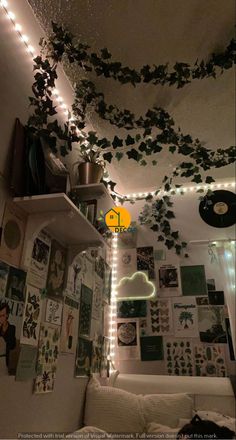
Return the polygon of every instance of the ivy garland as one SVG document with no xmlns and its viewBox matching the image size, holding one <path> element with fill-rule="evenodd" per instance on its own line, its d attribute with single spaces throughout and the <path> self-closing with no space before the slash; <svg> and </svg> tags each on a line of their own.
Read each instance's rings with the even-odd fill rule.
<svg viewBox="0 0 236 440">
<path fill-rule="evenodd" d="M 147 112 L 145 116 L 137 119 L 133 113 L 126 109 L 122 111 L 115 106 L 106 104 L 103 94 L 97 92 L 93 83 L 87 80 L 79 81 L 75 91 L 75 100 L 72 108 L 75 119 L 73 127 L 69 122 L 65 123 L 63 129 L 56 120 L 50 119 L 58 113 L 52 99 L 52 93 L 57 77 L 57 65 L 65 54 L 71 63 L 75 61 L 86 70 L 91 70 L 88 63 L 93 64 L 94 59 L 101 59 L 93 54 L 89 55 L 88 51 L 89 47 L 81 44 L 73 45 L 73 36 L 63 28 L 53 23 L 53 34 L 48 41 L 41 39 L 41 47 L 48 52 L 45 59 L 41 55 L 34 59 L 35 80 L 32 87 L 34 96 L 29 98 L 34 110 L 28 121 L 28 129 L 38 136 L 43 137 L 54 153 L 58 153 L 58 148 L 63 157 L 71 150 L 73 141 L 79 143 L 81 152 L 86 151 L 88 144 L 91 149 L 100 151 L 105 161 L 110 162 L 114 157 L 118 160 L 122 160 L 123 152 L 115 150 L 125 146 L 130 148 L 126 153 L 129 159 L 133 159 L 141 165 L 148 164 L 143 157 L 162 151 L 162 145 L 167 145 L 169 150 L 172 154 L 177 153 L 190 158 L 191 162 L 181 162 L 170 177 L 165 176 L 163 180 L 163 187 L 165 194 L 160 193 L 162 188 L 158 188 L 154 196 L 158 196 L 158 200 L 154 202 L 152 196 L 148 196 L 146 200 L 153 203 L 145 206 L 140 216 L 140 222 L 148 224 L 153 231 L 158 232 L 158 241 L 164 241 L 168 249 L 174 248 L 178 256 L 186 247 L 186 243 L 180 239 L 178 231 L 172 231 L 169 220 L 175 217 L 174 213 L 170 208 L 174 205 L 169 195 L 174 194 L 179 185 L 173 186 L 173 179 L 178 176 L 185 178 L 192 177 L 192 181 L 198 183 L 202 182 L 201 170 L 208 170 L 214 167 L 218 168 L 230 164 L 236 160 L 234 147 L 214 151 L 204 148 L 198 139 L 194 140 L 190 135 L 184 135 L 180 129 L 174 130 L 174 121 L 165 110 L 155 107 Z M 85 127 L 85 118 L 88 105 L 92 105 L 99 116 L 120 128 L 144 130 L 141 134 L 137 134 L 133 137 L 128 135 L 124 141 L 116 135 L 112 141 L 105 138 L 99 138 L 96 133 L 91 131 L 87 133 L 81 131 L 79 136 L 75 128 L 81 129 Z M 232 41 L 223 55 L 212 55 L 211 61 L 202 65 L 202 76 L 194 76 L 186 71 L 191 68 L 185 66 L 185 78 L 189 83 L 191 78 L 202 78 L 206 76 L 216 76 L 216 68 L 221 66 L 221 71 L 230 68 L 235 60 L 235 42 Z M 135 85 L 134 78 L 143 77 L 127 68 L 120 67 L 126 78 L 133 72 L 132 81 L 126 81 L 121 73 L 117 76 L 109 75 L 123 83 L 130 82 Z M 186 83 L 180 77 L 180 71 L 178 66 L 178 81 L 170 82 L 180 88 Z M 170 74 L 166 74 L 159 83 L 163 84 L 168 83 Z M 107 50 L 103 49 L 101 53 L 103 59 L 109 59 Z M 101 64 L 96 64 L 95 73 L 107 75 L 100 72 Z M 214 181 L 213 177 L 207 176 L 204 182 L 208 184 Z M 153 127 L 160 131 L 155 136 L 151 136 Z M 176 63 L 176 65 L 183 67 L 183 63 Z M 115 63 L 104 63 L 109 66 Z M 116 183 L 111 182 L 113 189 Z M 156 159 L 151 164 L 156 165 Z"/>
<path fill-rule="evenodd" d="M 78 66 L 87 71 L 94 71 L 97 76 L 103 76 L 107 78 L 112 78 L 118 81 L 122 84 L 130 83 L 134 86 L 140 83 L 147 83 L 174 86 L 181 88 L 193 80 L 208 77 L 216 78 L 225 70 L 230 69 L 236 60 L 236 40 L 232 39 L 226 49 L 220 54 L 212 54 L 207 62 L 203 60 L 195 62 L 194 66 L 190 66 L 188 63 L 178 62 L 170 69 L 167 63 L 163 65 L 154 65 L 153 68 L 149 65 L 145 65 L 138 71 L 122 65 L 121 62 L 111 60 L 112 57 L 107 48 L 101 49 L 100 54 L 92 52 L 89 45 L 80 42 L 76 42 L 74 37 L 67 29 L 52 22 L 52 28 L 53 32 L 49 39 L 52 49 L 53 56 L 56 61 L 61 61 L 64 54 L 66 55 L 70 63 L 76 62 Z"/>
</svg>

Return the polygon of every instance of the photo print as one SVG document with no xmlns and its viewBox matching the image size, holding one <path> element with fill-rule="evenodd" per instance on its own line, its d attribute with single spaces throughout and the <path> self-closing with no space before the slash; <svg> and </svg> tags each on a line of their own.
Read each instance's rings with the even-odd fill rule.
<svg viewBox="0 0 236 440">
<path fill-rule="evenodd" d="M 193 349 L 191 341 L 186 339 L 169 338 L 164 340 L 164 356 L 166 364 L 166 368 L 167 374 L 171 375 L 186 376 L 190 376 L 194 375 L 194 360 Z"/>
<path fill-rule="evenodd" d="M 207 290 L 209 291 L 216 290 L 215 281 L 215 279 L 207 279 Z"/>
<path fill-rule="evenodd" d="M 60 243 L 55 240 L 52 240 L 49 266 L 47 282 L 47 296 L 62 299 L 63 297 L 63 293 L 65 277 L 66 265 L 67 252 L 65 247 L 63 247 Z"/>
<path fill-rule="evenodd" d="M 147 271 L 149 280 L 151 280 L 155 279 L 154 255 L 153 249 L 154 248 L 150 246 L 148 247 L 141 247 L 137 248 L 137 270 L 142 271 Z"/>
<path fill-rule="evenodd" d="M 200 296 L 207 295 L 207 286 L 206 282 L 205 269 L 204 265 L 192 265 L 190 266 L 181 266 L 180 268 L 181 278 L 182 290 L 182 294 L 185 296 L 189 296 L 193 295 Z"/>
<path fill-rule="evenodd" d="M 195 360 L 196 376 L 213 376 L 224 377 L 227 375 L 226 370 L 226 366 L 224 350 L 223 346 L 217 345 L 209 346 L 201 344 L 197 344 L 199 345 L 195 345 L 194 350 Z"/>
<path fill-rule="evenodd" d="M 51 239 L 49 235 L 42 230 L 38 235 L 34 241 L 31 260 L 29 268 L 27 275 L 27 284 L 30 284 L 43 290 L 46 286 L 48 270 L 51 245 Z"/>
<path fill-rule="evenodd" d="M 176 337 L 199 337 L 198 322 L 198 314 L 197 309 L 196 302 L 194 297 L 187 297 L 183 298 L 173 299 L 173 310 L 174 332 Z"/>
<path fill-rule="evenodd" d="M 8 278 L 10 267 L 9 265 L 1 261 L 0 262 L 0 299 L 4 297 L 6 293 L 6 290 Z"/>
<path fill-rule="evenodd" d="M 79 303 L 71 298 L 66 296 L 64 299 L 63 314 L 62 320 L 61 337 L 61 343 L 60 347 L 62 353 L 68 353 L 73 354 L 76 352 L 76 348 L 78 337 L 78 332 L 79 310 Z"/>
<path fill-rule="evenodd" d="M 213 291 L 208 291 L 208 297 L 210 306 L 211 305 L 223 305 L 225 304 L 224 297 L 224 291 L 220 291 L 212 290 Z"/>
<path fill-rule="evenodd" d="M 163 354 L 163 340 L 162 336 L 146 336 L 140 338 L 141 359 L 141 361 L 147 361 L 162 360 L 164 359 Z"/>
<path fill-rule="evenodd" d="M 95 273 L 103 280 L 104 280 L 105 272 L 105 262 L 103 258 L 104 257 L 98 256 L 95 260 Z"/>
<path fill-rule="evenodd" d="M 83 272 L 82 273 L 81 275 L 82 283 L 90 289 L 93 290 L 94 284 L 94 273 L 96 272 L 94 267 L 94 263 L 92 259 L 91 259 L 86 255 L 85 255 Z M 104 270 L 102 273 L 102 279 L 104 279 Z M 104 268 L 104 261 L 102 258 L 103 263 L 102 263 Z"/>
<path fill-rule="evenodd" d="M 83 376 L 89 376 L 91 371 L 92 353 L 92 341 L 85 339 L 84 339 L 80 337 L 78 340 L 77 347 L 75 363 L 75 375 L 76 377 Z"/>
<path fill-rule="evenodd" d="M 163 297 L 177 296 L 180 295 L 180 283 L 179 268 L 175 266 L 168 264 L 159 267 L 159 285 L 157 290 L 159 295 Z"/>
<path fill-rule="evenodd" d="M 6 291 L 6 297 L 15 301 L 25 302 L 25 290 L 26 274 L 27 273 L 22 270 L 14 267 L 10 267 L 8 278 L 8 281 Z"/>
<path fill-rule="evenodd" d="M 210 306 L 206 306 L 198 307 L 198 314 L 199 330 L 200 338 L 201 342 L 210 343 L 217 343 L 215 344 L 223 343 L 227 343 L 226 330 L 225 326 L 224 311 L 224 307 L 218 306 L 214 306 L 208 305 Z"/>
<path fill-rule="evenodd" d="M 21 344 L 26 344 L 30 345 L 37 346 L 38 342 L 40 327 L 41 315 L 41 311 L 42 303 L 40 290 L 34 287 L 28 285 L 26 292 L 26 299 L 24 309 L 23 322 L 20 340 Z"/>
<path fill-rule="evenodd" d="M 198 296 L 200 297 L 196 297 L 196 302 L 197 306 L 204 306 L 209 305 L 209 301 L 208 296 Z"/>
<path fill-rule="evenodd" d="M 168 335 L 173 334 L 173 324 L 172 315 L 171 300 L 166 298 L 167 299 L 158 298 L 157 300 L 151 301 L 147 301 L 148 307 L 148 327 L 147 331 L 150 336 L 155 335 Z"/>
</svg>

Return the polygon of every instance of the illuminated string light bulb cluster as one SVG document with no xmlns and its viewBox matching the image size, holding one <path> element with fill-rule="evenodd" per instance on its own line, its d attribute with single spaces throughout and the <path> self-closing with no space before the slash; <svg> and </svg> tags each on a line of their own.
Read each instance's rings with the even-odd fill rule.
<svg viewBox="0 0 236 440">
<path fill-rule="evenodd" d="M 209 190 L 213 190 L 226 188 L 230 189 L 235 188 L 235 182 L 229 182 L 225 183 L 215 183 L 208 185 L 183 186 L 180 188 L 174 189 L 176 188 L 172 188 L 168 191 L 161 190 L 159 194 L 157 196 L 168 194 L 175 190 L 177 195 L 182 193 L 186 193 L 197 192 L 201 189 L 205 191 Z M 155 196 L 155 191 L 144 192 L 134 193 L 123 195 L 125 194 L 119 194 L 111 190 L 111 188 L 108 184 L 108 188 L 113 195 L 119 200 L 121 200 L 125 201 L 126 199 L 131 200 L 135 200 L 139 199 L 140 200 L 144 199 L 149 196 Z"/>
<path fill-rule="evenodd" d="M 230 287 L 235 293 L 235 252 L 236 248 L 235 247 L 236 243 L 233 239 L 230 243 L 231 247 L 226 250 L 225 249 L 224 255 L 227 262 L 227 270 L 229 275 L 230 283 Z"/>
<path fill-rule="evenodd" d="M 0 5 L 3 9 L 6 14 L 7 18 L 12 22 L 13 28 L 17 34 L 19 38 L 24 45 L 26 49 L 26 51 L 30 56 L 32 59 L 35 58 L 35 51 L 34 47 L 30 44 L 29 39 L 29 37 L 23 33 L 23 29 L 22 25 L 16 22 L 16 16 L 10 9 L 9 11 L 8 3 L 10 3 L 6 0 L 0 0 Z M 58 103 L 58 107 L 62 110 L 64 114 L 68 117 L 69 111 L 66 104 L 65 104 L 63 99 L 60 95 L 59 97 L 59 92 L 57 89 L 53 89 L 52 93 L 59 104 Z"/>
<path fill-rule="evenodd" d="M 112 246 L 112 273 L 111 294 L 111 298 L 110 315 L 109 326 L 110 348 L 110 355 L 111 367 L 114 367 L 115 353 L 115 340 L 116 330 L 115 326 L 116 322 L 116 308 L 117 286 L 117 264 L 118 256 L 117 258 L 118 252 L 118 234 L 113 233 Z"/>
</svg>

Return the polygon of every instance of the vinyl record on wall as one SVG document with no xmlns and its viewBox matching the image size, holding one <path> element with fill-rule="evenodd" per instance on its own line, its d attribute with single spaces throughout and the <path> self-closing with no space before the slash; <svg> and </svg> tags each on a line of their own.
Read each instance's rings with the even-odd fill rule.
<svg viewBox="0 0 236 440">
<path fill-rule="evenodd" d="M 232 226 L 236 223 L 236 195 L 230 191 L 222 190 L 215 190 L 212 195 L 200 202 L 199 208 L 199 212 L 202 219 L 209 225 L 218 228 L 224 228 Z"/>
</svg>

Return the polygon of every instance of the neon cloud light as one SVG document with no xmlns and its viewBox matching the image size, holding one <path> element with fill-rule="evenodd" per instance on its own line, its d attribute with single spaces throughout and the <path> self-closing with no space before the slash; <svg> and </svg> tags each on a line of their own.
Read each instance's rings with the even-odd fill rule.
<svg viewBox="0 0 236 440">
<path fill-rule="evenodd" d="M 122 300 L 142 300 L 140 299 L 146 300 L 150 299 L 154 297 L 156 292 L 155 285 L 150 281 L 145 273 L 139 271 L 134 273 L 131 277 L 123 277 L 119 282 L 117 286 L 117 301 Z M 137 295 L 137 291 L 143 292 L 139 295 Z"/>
</svg>

